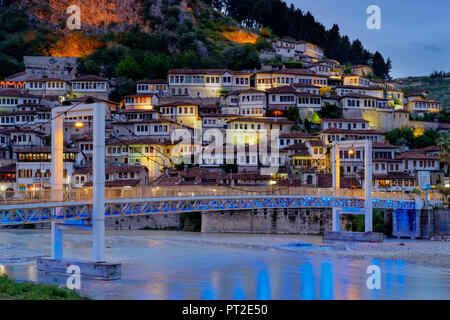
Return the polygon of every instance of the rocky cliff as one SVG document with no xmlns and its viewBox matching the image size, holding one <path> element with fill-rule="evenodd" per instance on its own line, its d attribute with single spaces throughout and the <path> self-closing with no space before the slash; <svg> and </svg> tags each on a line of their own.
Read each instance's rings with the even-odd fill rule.
<svg viewBox="0 0 450 320">
<path fill-rule="evenodd" d="M 139 25 L 146 28 L 139 13 L 144 7 L 144 0 L 21 0 L 19 1 L 13 1 L 11 5 L 24 11 L 41 22 L 57 26 L 64 26 L 66 21 L 70 14 L 66 13 L 67 8 L 72 5 L 76 5 L 80 7 L 81 13 L 81 23 L 83 29 L 97 28 L 105 26 L 113 25 L 119 28 L 132 25 Z"/>
</svg>

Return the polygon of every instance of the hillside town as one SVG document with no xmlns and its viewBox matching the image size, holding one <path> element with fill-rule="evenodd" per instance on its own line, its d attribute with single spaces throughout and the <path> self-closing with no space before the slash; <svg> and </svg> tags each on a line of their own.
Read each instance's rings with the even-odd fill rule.
<svg viewBox="0 0 450 320">
<path fill-rule="evenodd" d="M 411 128 L 418 137 L 426 130 L 442 133 L 450 131 L 447 123 L 412 121 L 414 117 L 442 113 L 444 109 L 440 102 L 432 100 L 426 91 L 417 89 L 405 91 L 400 82 L 375 77 L 371 67 L 364 65 L 344 66 L 338 61 L 325 58 L 323 49 L 314 44 L 303 41 L 273 40 L 273 49 L 260 51 L 261 66 L 259 70 L 198 69 L 171 69 L 165 79 L 142 79 L 136 82 L 135 94 L 123 96 L 120 102 L 110 101 L 110 95 L 115 90 L 116 80 L 77 72 L 77 57 L 24 56 L 25 71 L 10 75 L 0 82 L 0 190 L 5 196 L 8 192 L 45 190 L 51 188 L 51 140 L 52 108 L 61 105 L 100 102 L 107 104 L 106 149 L 106 186 L 114 188 L 190 185 L 207 186 L 271 185 L 331 188 L 331 155 L 333 141 L 371 140 L 373 153 L 373 190 L 391 193 L 412 193 L 420 191 L 424 178 L 429 189 L 436 189 L 440 186 L 449 186 L 449 169 L 437 146 L 415 149 L 393 144 L 384 134 L 398 128 Z M 66 190 L 92 187 L 92 117 L 66 117 L 64 121 L 64 182 Z M 343 188 L 356 189 L 363 187 L 364 152 L 356 148 L 340 152 L 340 163 Z M 213 140 L 209 132 L 222 133 L 225 137 L 219 147 L 223 152 L 204 152 Z M 270 144 L 269 150 L 261 150 L 261 132 L 265 132 L 267 141 L 275 129 L 277 133 L 275 144 Z M 189 132 L 190 140 L 173 137 L 178 129 Z M 276 171 L 267 172 L 267 167 L 277 167 Z"/>
</svg>

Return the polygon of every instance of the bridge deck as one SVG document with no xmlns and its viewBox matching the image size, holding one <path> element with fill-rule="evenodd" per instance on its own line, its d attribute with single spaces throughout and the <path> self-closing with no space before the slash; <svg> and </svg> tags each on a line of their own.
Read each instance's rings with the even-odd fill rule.
<svg viewBox="0 0 450 320">
<path fill-rule="evenodd" d="M 365 208 L 365 201 L 360 197 L 337 196 L 283 195 L 250 195 L 228 196 L 193 196 L 150 198 L 133 198 L 111 199 L 106 200 L 105 211 L 106 217 L 191 212 L 218 212 L 226 210 L 244 210 L 278 208 L 292 209 L 309 208 L 327 208 L 338 207 L 352 209 Z M 90 201 L 73 201 L 69 202 L 55 202 L 0 205 L 0 225 L 14 225 L 51 222 L 51 221 L 78 220 L 90 219 L 92 211 L 92 205 Z M 373 208 L 397 209 L 415 209 L 415 201 L 411 200 L 378 198 L 373 200 Z M 52 210 L 55 208 L 62 208 L 59 210 Z"/>
</svg>

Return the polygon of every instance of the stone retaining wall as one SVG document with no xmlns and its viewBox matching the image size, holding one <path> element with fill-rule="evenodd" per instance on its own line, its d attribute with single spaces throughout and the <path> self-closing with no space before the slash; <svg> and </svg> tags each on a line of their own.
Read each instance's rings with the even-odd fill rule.
<svg viewBox="0 0 450 320">
<path fill-rule="evenodd" d="M 181 223 L 180 214 L 153 214 L 149 215 L 121 217 L 109 218 L 105 219 L 105 225 L 106 229 L 119 230 L 132 230 L 148 228 L 149 229 L 166 229 L 170 228 L 177 229 L 181 227 Z"/>
<path fill-rule="evenodd" d="M 319 234 L 327 230 L 332 230 L 332 213 L 331 209 L 259 209 L 255 210 L 235 211 L 234 212 L 226 211 L 218 213 L 202 213 L 202 232 L 230 232 L 253 233 L 280 233 L 311 234 Z M 350 222 L 341 219 L 341 228 L 345 231 L 345 225 Z"/>
</svg>

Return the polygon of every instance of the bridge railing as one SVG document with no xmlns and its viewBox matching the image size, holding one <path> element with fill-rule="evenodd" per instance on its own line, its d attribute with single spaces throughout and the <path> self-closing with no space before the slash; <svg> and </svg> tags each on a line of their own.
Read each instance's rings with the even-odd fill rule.
<svg viewBox="0 0 450 320">
<path fill-rule="evenodd" d="M 105 188 L 105 196 L 106 200 L 111 200 L 127 198 L 162 198 L 185 197 L 218 196 L 247 196 L 270 195 L 293 195 L 335 197 L 343 197 L 364 198 L 364 190 L 360 189 L 344 189 L 334 190 L 330 188 L 285 187 L 281 186 L 241 186 L 237 187 L 217 186 L 199 186 L 187 185 L 182 186 L 121 188 Z M 0 205 L 58 202 L 53 195 L 59 191 L 45 190 L 39 191 L 30 191 L 0 192 Z M 78 201 L 91 201 L 92 197 L 92 188 L 82 188 L 61 191 L 63 202 Z M 414 200 L 415 197 L 421 195 L 383 192 L 373 192 L 373 198 L 381 199 L 404 200 Z M 439 193 L 429 192 L 429 200 L 441 200 L 443 196 Z"/>
<path fill-rule="evenodd" d="M 270 195 L 286 195 L 323 196 L 330 197 L 334 196 L 351 197 L 363 198 L 364 194 L 363 190 L 338 190 L 337 192 L 330 188 L 281 187 L 260 186 L 244 187 L 236 187 L 214 186 L 210 187 L 200 186 L 191 186 L 150 187 L 148 188 L 138 188 L 122 189 L 120 197 L 127 198 L 144 198 L 187 197 L 212 196 L 247 196 Z M 111 189 L 108 195 L 111 199 L 117 198 L 117 191 Z"/>
</svg>

